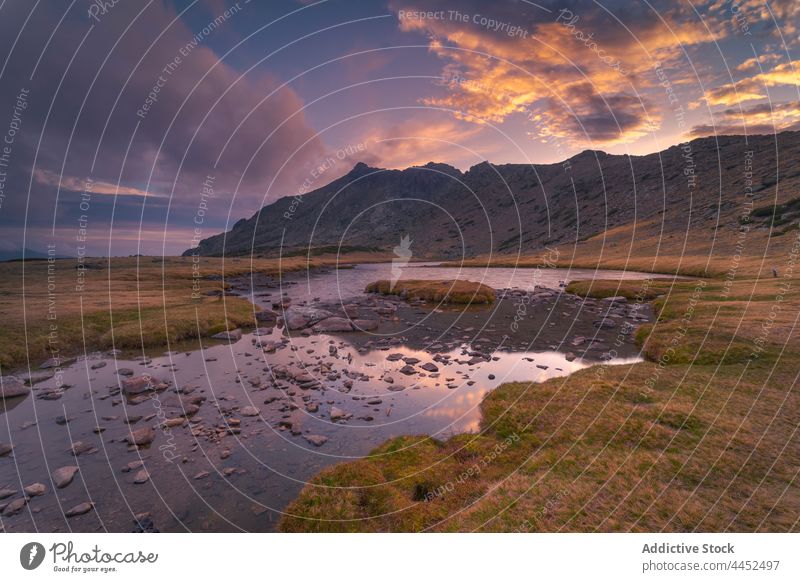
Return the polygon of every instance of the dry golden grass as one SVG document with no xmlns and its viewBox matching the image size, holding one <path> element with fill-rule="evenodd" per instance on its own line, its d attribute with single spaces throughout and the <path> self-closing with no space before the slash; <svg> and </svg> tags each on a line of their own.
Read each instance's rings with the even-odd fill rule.
<svg viewBox="0 0 800 582">
<path fill-rule="evenodd" d="M 721 277 L 732 271 L 737 275 L 770 277 L 772 267 L 782 268 L 799 232 L 796 226 L 784 231 L 754 226 L 743 236 L 735 228 L 695 229 L 681 235 L 663 234 L 660 220 L 651 220 L 619 226 L 585 240 L 549 247 L 558 252 L 549 251 L 524 253 L 520 256 L 497 254 L 444 263 L 451 266 L 476 267 L 513 267 L 530 268 L 546 265 L 557 267 L 619 269 L 690 276 Z"/>
<path fill-rule="evenodd" d="M 53 354 L 50 347 L 55 347 L 62 357 L 78 355 L 87 351 L 113 348 L 140 350 L 210 335 L 227 328 L 254 325 L 254 306 L 246 299 L 234 297 L 206 296 L 205 291 L 222 291 L 224 282 L 207 278 L 222 276 L 228 278 L 245 275 L 253 271 L 272 275 L 315 267 L 336 265 L 338 261 L 364 262 L 376 256 L 364 254 L 344 257 L 318 256 L 308 261 L 301 255 L 282 260 L 241 258 L 225 259 L 200 257 L 195 267 L 192 257 L 166 257 L 96 258 L 85 261 L 94 268 L 87 269 L 82 291 L 77 289 L 79 282 L 76 260 L 56 260 L 49 275 L 47 261 L 33 261 L 0 263 L 0 313 L 3 317 L 4 331 L 0 336 L 0 366 L 4 372 L 28 365 L 34 368 Z M 48 277 L 52 284 L 52 296 L 48 288 Z M 48 313 L 55 313 L 55 319 L 48 319 Z"/>
<path fill-rule="evenodd" d="M 460 304 L 484 304 L 494 302 L 495 298 L 494 289 L 480 283 L 463 280 L 399 280 L 393 286 L 389 280 L 380 280 L 367 285 L 366 292 L 399 295 L 404 295 L 411 299 L 421 299 L 427 301 Z"/>
<path fill-rule="evenodd" d="M 286 531 L 792 531 L 800 529 L 800 430 L 800 393 L 796 385 L 800 344 L 793 326 L 800 310 L 800 278 L 785 281 L 744 279 L 726 288 L 725 281 L 653 281 L 647 292 L 653 299 L 660 320 L 638 334 L 651 361 L 627 366 L 596 366 L 542 384 L 508 383 L 491 392 L 482 403 L 483 421 L 481 435 L 460 435 L 441 443 L 422 436 L 391 439 L 366 459 L 329 468 L 312 481 L 288 509 L 280 527 Z M 616 293 L 634 297 L 643 284 L 630 280 Z M 595 291 L 587 285 L 574 291 L 605 296 L 611 283 L 599 283 Z M 775 317 L 765 337 L 763 323 Z"/>
</svg>

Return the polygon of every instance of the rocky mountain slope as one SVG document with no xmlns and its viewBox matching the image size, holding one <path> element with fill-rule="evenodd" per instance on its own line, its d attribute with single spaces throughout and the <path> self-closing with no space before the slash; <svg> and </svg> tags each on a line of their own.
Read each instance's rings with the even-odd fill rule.
<svg viewBox="0 0 800 582">
<path fill-rule="evenodd" d="M 723 136 L 697 139 L 647 156 L 610 155 L 599 151 L 585 151 L 562 163 L 545 165 L 494 165 L 484 161 L 464 172 L 445 164 L 432 163 L 403 170 L 385 170 L 358 163 L 348 174 L 299 198 L 287 197 L 265 207 L 248 219 L 239 220 L 230 231 L 202 240 L 198 248 L 187 250 L 185 254 L 220 255 L 277 255 L 314 249 L 375 250 L 390 251 L 409 235 L 414 258 L 450 258 L 473 257 L 491 252 L 503 255 L 528 254 L 550 245 L 574 244 L 630 224 L 657 224 L 659 238 L 681 240 L 687 232 L 713 234 L 720 229 L 735 233 L 741 228 L 741 215 L 755 209 L 752 218 L 755 228 L 787 230 L 800 218 L 800 132 L 787 132 L 774 136 Z"/>
</svg>

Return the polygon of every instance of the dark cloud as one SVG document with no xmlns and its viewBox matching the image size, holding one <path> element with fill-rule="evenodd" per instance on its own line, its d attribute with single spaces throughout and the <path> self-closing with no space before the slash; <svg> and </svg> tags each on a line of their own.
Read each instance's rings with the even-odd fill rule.
<svg viewBox="0 0 800 582">
<path fill-rule="evenodd" d="M 227 13 L 215 2 L 207 25 L 190 30 L 172 7 L 158 0 L 149 4 L 122 1 L 94 20 L 88 17 L 89 2 L 78 2 L 59 25 L 65 3 L 44 1 L 36 8 L 10 54 L 10 40 L 15 38 L 33 5 L 25 2 L 6 3 L 0 18 L 0 37 L 9 56 L 0 87 L 0 116 L 10 112 L 20 89 L 30 90 L 29 106 L 23 117 L 23 134 L 15 144 L 12 178 L 14 194 L 2 208 L 0 222 L 18 222 L 26 206 L 33 207 L 27 218 L 31 225 L 69 222 L 81 214 L 74 185 L 89 176 L 95 181 L 121 185 L 129 192 L 144 190 L 161 196 L 122 203 L 137 208 L 140 212 L 116 217 L 136 225 L 143 209 L 149 220 L 169 220 L 179 225 L 191 220 L 206 176 L 214 175 L 217 198 L 210 222 L 217 228 L 225 224 L 233 193 L 238 186 L 232 219 L 259 209 L 272 178 L 278 177 L 270 196 L 274 199 L 293 190 L 306 168 L 324 155 L 324 147 L 301 113 L 302 100 L 279 79 L 259 68 L 243 77 L 208 46 L 214 36 L 237 18 L 247 18 L 248 6 L 240 2 L 240 12 Z M 92 211 L 108 219 L 114 197 L 94 196 Z M 56 201 L 52 176 L 64 174 L 67 186 Z M 31 195 L 27 200 L 27 188 L 33 170 L 50 180 L 34 180 Z"/>
</svg>

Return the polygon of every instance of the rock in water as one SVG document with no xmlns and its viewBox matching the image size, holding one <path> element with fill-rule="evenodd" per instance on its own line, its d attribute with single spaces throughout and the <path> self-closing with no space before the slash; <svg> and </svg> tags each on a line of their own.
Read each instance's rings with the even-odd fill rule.
<svg viewBox="0 0 800 582">
<path fill-rule="evenodd" d="M 311 307 L 291 306 L 284 311 L 284 319 L 286 326 L 289 330 L 299 330 L 314 324 L 324 319 L 330 318 L 333 314 L 325 310 Z"/>
<path fill-rule="evenodd" d="M 232 330 L 228 331 L 224 331 L 213 335 L 211 339 L 217 339 L 229 341 L 237 341 L 241 339 L 242 335 L 241 329 L 237 329 Z"/>
<path fill-rule="evenodd" d="M 5 489 L 0 489 L 0 500 L 7 498 L 17 493 L 17 490 L 10 489 L 4 488 Z"/>
<path fill-rule="evenodd" d="M 324 445 L 328 440 L 328 438 L 322 435 L 305 435 L 304 438 L 311 444 L 317 447 Z"/>
<path fill-rule="evenodd" d="M 259 410 L 255 407 L 253 406 L 247 406 L 241 409 L 241 413 L 243 416 L 250 417 L 258 416 L 260 414 Z"/>
<path fill-rule="evenodd" d="M 379 324 L 378 320 L 372 319 L 355 319 L 351 322 L 356 331 L 371 331 L 377 329 Z"/>
<path fill-rule="evenodd" d="M 330 417 L 332 421 L 344 420 L 350 417 L 350 415 L 341 409 L 333 405 L 330 412 Z"/>
<path fill-rule="evenodd" d="M 24 385 L 22 381 L 13 376 L 2 376 L 0 379 L 0 398 L 11 398 L 25 396 L 30 393 L 30 388 Z"/>
<path fill-rule="evenodd" d="M 23 497 L 12 501 L 3 509 L 2 516 L 10 516 L 15 515 L 21 511 L 27 503 L 27 499 Z"/>
<path fill-rule="evenodd" d="M 95 504 L 91 502 L 83 502 L 67 510 L 64 515 L 69 518 L 85 514 L 92 510 Z"/>
<path fill-rule="evenodd" d="M 75 475 L 79 470 L 79 468 L 75 466 L 66 466 L 55 470 L 52 474 L 52 478 L 53 482 L 58 489 L 63 488 L 69 485 L 72 481 Z"/>
<path fill-rule="evenodd" d="M 135 395 L 151 391 L 160 391 L 165 390 L 168 386 L 167 384 L 147 374 L 144 374 L 139 376 L 129 378 L 122 381 L 121 386 L 123 392 L 127 395 Z"/>
<path fill-rule="evenodd" d="M 313 330 L 318 333 L 335 332 L 346 332 L 353 331 L 352 325 L 348 319 L 337 317 L 329 317 L 314 325 Z"/>
<path fill-rule="evenodd" d="M 34 497 L 44 495 L 47 491 L 47 486 L 41 483 L 34 483 L 24 488 L 24 492 L 30 497 Z"/>
<path fill-rule="evenodd" d="M 130 433 L 127 438 L 127 442 L 130 444 L 140 446 L 152 443 L 156 435 L 152 427 L 143 427 Z"/>
</svg>

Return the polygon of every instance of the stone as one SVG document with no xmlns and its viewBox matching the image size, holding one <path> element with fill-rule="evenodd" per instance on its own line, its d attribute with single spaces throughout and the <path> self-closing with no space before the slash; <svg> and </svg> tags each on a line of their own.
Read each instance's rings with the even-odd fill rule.
<svg viewBox="0 0 800 582">
<path fill-rule="evenodd" d="M 252 406 L 247 406 L 243 408 L 240 411 L 243 416 L 250 417 L 252 417 L 259 416 L 260 412 L 259 411 L 256 407 Z"/>
<path fill-rule="evenodd" d="M 80 469 L 76 466 L 64 466 L 54 471 L 51 476 L 52 480 L 56 487 L 60 489 L 68 486 L 73 480 L 75 475 Z"/>
<path fill-rule="evenodd" d="M 372 331 L 378 328 L 379 321 L 375 319 L 353 319 L 352 324 L 353 328 L 357 331 Z"/>
<path fill-rule="evenodd" d="M 322 435 L 304 435 L 305 440 L 316 447 L 319 447 L 325 444 L 328 440 L 328 438 Z"/>
<path fill-rule="evenodd" d="M 90 502 L 84 502 L 74 506 L 66 511 L 64 515 L 69 518 L 85 514 L 91 511 L 94 507 L 94 503 Z"/>
<path fill-rule="evenodd" d="M 420 366 L 420 368 L 428 372 L 438 372 L 439 368 L 434 364 L 429 362 Z"/>
<path fill-rule="evenodd" d="M 13 445 L 6 443 L 0 443 L 0 457 L 4 457 L 10 454 L 13 450 Z"/>
<path fill-rule="evenodd" d="M 0 500 L 4 499 L 16 494 L 18 490 L 9 489 L 5 488 L 7 489 L 0 489 Z"/>
<path fill-rule="evenodd" d="M 47 359 L 44 363 L 39 366 L 40 369 L 48 369 L 65 367 L 74 362 L 75 358 L 64 359 L 56 357 Z"/>
<path fill-rule="evenodd" d="M 150 427 L 144 427 L 131 432 L 126 438 L 127 442 L 132 445 L 141 446 L 148 445 L 154 441 L 156 435 L 154 429 Z"/>
<path fill-rule="evenodd" d="M 134 478 L 134 484 L 142 484 L 147 482 L 150 478 L 149 473 L 146 469 L 141 469 L 143 470 L 138 471 Z"/>
<path fill-rule="evenodd" d="M 312 307 L 296 306 L 289 306 L 284 312 L 283 316 L 286 327 L 290 330 L 299 330 L 311 326 L 324 319 L 330 318 L 333 314 L 325 310 Z"/>
<path fill-rule="evenodd" d="M 313 331 L 317 333 L 340 332 L 346 332 L 353 331 L 350 321 L 347 319 L 339 317 L 329 317 L 319 322 L 313 326 Z"/>
<path fill-rule="evenodd" d="M 411 365 L 408 365 L 408 364 L 399 370 L 399 372 L 405 375 L 412 375 L 417 373 L 416 369 Z"/>
<path fill-rule="evenodd" d="M 13 376 L 3 376 L 0 380 L 0 398 L 11 398 L 25 396 L 30 393 L 30 388 L 24 385 L 22 381 Z"/>
<path fill-rule="evenodd" d="M 565 354 L 565 357 L 566 361 L 571 362 L 575 360 L 576 359 L 576 355 L 574 353 L 570 352 L 569 352 Z"/>
<path fill-rule="evenodd" d="M 278 315 L 276 312 L 269 309 L 265 309 L 255 314 L 256 320 L 259 322 L 267 322 L 276 323 Z"/>
<path fill-rule="evenodd" d="M 193 479 L 195 480 L 199 480 L 207 478 L 209 476 L 209 472 L 205 471 L 202 471 L 194 475 Z"/>
<path fill-rule="evenodd" d="M 34 483 L 23 488 L 25 493 L 28 497 L 34 497 L 43 495 L 48 491 L 47 486 L 41 483 Z"/>
<path fill-rule="evenodd" d="M 122 381 L 121 386 L 123 393 L 130 396 L 152 391 L 162 391 L 168 388 L 167 384 L 148 374 L 144 374 L 139 376 L 129 378 Z"/>
<path fill-rule="evenodd" d="M 90 443 L 86 443 L 82 441 L 73 442 L 70 451 L 76 457 L 82 454 L 87 453 L 96 452 L 97 449 Z"/>
<path fill-rule="evenodd" d="M 93 370 L 101 369 L 102 368 L 106 367 L 107 363 L 108 362 L 102 361 L 94 363 L 89 367 Z"/>
<path fill-rule="evenodd" d="M 225 331 L 212 335 L 212 339 L 216 339 L 230 341 L 239 341 L 242 336 L 242 330 L 237 328 L 233 330 Z"/>
<path fill-rule="evenodd" d="M 333 406 L 330 411 L 330 417 L 332 421 L 345 420 L 351 416 L 351 415 L 347 413 L 339 408 L 335 406 Z"/>
<path fill-rule="evenodd" d="M 19 498 L 12 501 L 3 509 L 2 516 L 12 516 L 17 514 L 24 508 L 27 503 L 27 499 L 23 497 L 24 498 Z"/>
</svg>

